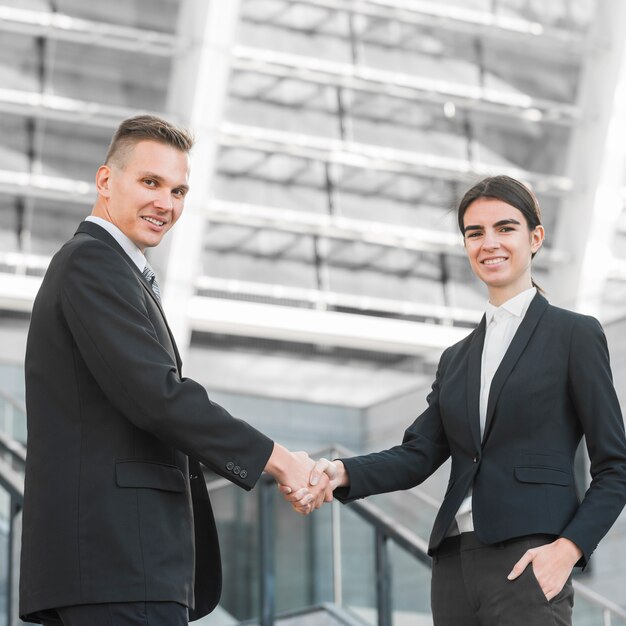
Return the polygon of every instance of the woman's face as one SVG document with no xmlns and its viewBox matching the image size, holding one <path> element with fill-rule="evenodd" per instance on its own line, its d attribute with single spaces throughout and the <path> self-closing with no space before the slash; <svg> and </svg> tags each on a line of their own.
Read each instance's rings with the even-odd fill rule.
<svg viewBox="0 0 626 626">
<path fill-rule="evenodd" d="M 532 286 L 531 279 L 531 256 L 541 247 L 544 237 L 544 228 L 538 225 L 533 231 L 529 231 L 527 222 L 524 216 L 518 209 L 498 199 L 480 198 L 470 204 L 464 215 L 464 242 L 472 270 L 478 278 L 488 286 L 490 301 L 496 306 Z"/>
</svg>

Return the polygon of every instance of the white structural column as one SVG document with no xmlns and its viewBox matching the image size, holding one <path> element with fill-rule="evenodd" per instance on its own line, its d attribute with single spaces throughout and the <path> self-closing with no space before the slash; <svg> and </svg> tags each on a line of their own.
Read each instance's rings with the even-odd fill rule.
<svg viewBox="0 0 626 626">
<path fill-rule="evenodd" d="M 611 245 L 623 203 L 621 191 L 624 177 L 626 122 L 626 73 L 625 68 L 626 44 L 626 3 L 622 0 L 598 0 L 596 16 L 589 55 L 585 63 L 580 88 L 580 106 L 583 118 L 573 134 L 570 149 L 568 174 L 574 182 L 573 190 L 563 198 L 554 246 L 569 256 L 569 262 L 558 266 L 551 275 L 548 295 L 553 303 L 600 317 L 601 301 L 612 260 Z"/>
<path fill-rule="evenodd" d="M 204 230 L 206 222 L 205 211 L 211 192 L 218 144 L 217 137 L 227 92 L 230 69 L 231 50 L 239 17 L 239 0 L 188 0 L 183 4 L 178 33 L 184 50 L 174 59 L 169 95 L 168 112 L 193 130 L 196 141 L 191 157 L 190 190 L 183 215 L 169 236 L 168 246 L 154 256 L 156 267 L 161 270 L 165 306 L 170 324 L 184 358 L 190 342 L 191 330 L 188 314 L 188 303 L 194 295 L 196 279 L 201 272 L 201 264 Z"/>
</svg>

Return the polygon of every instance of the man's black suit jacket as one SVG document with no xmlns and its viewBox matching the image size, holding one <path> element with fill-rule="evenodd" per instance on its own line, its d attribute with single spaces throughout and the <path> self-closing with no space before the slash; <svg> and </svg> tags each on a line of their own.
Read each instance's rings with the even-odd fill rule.
<svg viewBox="0 0 626 626">
<path fill-rule="evenodd" d="M 192 608 L 191 620 L 210 612 L 220 599 L 221 577 L 218 542 L 212 511 L 198 461 L 245 489 L 253 488 L 273 450 L 273 441 L 210 401 L 202 385 L 182 377 L 180 357 L 159 303 L 138 269 L 113 238 L 96 223 L 83 222 L 75 235 L 53 258 L 34 304 L 26 352 L 26 394 L 28 437 L 20 587 L 20 616 L 27 617 L 45 609 L 78 604 L 136 601 L 175 601 Z"/>
<path fill-rule="evenodd" d="M 480 438 L 479 409 L 482 352 L 485 334 L 485 320 L 465 339 L 447 349 L 442 355 L 426 409 L 406 431 L 402 444 L 385 451 L 343 460 L 350 477 L 350 487 L 336 491 L 340 500 L 348 501 L 378 493 L 411 488 L 426 479 L 450 456 L 451 472 L 446 494 L 434 524 L 429 545 L 431 555 L 447 535 L 462 501 L 473 484 L 472 508 L 475 533 L 487 545 L 530 533 L 568 537 L 582 549 L 584 564 L 622 510 L 626 500 L 626 446 L 623 420 L 612 381 L 607 344 L 601 327 L 596 319 L 551 306 L 541 294 L 535 295 L 524 318 L 494 376 L 490 390 L 484 436 Z M 574 479 L 574 456 L 583 433 L 591 462 L 592 482 L 581 503 L 577 496 Z"/>
</svg>

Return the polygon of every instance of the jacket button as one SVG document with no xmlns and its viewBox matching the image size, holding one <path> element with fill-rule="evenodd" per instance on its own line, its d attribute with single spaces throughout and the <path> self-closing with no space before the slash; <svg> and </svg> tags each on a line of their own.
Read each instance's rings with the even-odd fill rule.
<svg viewBox="0 0 626 626">
<path fill-rule="evenodd" d="M 235 466 L 233 470 L 233 472 L 235 475 L 239 475 L 241 468 L 239 466 Z"/>
<path fill-rule="evenodd" d="M 228 471 L 232 471 L 235 466 L 234 462 L 230 461 L 226 464 L 226 468 Z"/>
<path fill-rule="evenodd" d="M 240 477 L 241 479 L 245 479 L 246 478 L 248 474 L 246 470 L 244 469 L 242 469 L 240 473 Z"/>
<path fill-rule="evenodd" d="M 479 457 L 477 456 L 476 456 L 473 458 L 473 462 L 476 463 L 480 462 L 479 461 Z"/>
</svg>

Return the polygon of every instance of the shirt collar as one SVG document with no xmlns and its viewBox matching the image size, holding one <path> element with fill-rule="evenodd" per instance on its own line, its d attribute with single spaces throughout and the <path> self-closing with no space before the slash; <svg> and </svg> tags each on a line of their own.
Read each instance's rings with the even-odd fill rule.
<svg viewBox="0 0 626 626">
<path fill-rule="evenodd" d="M 521 318 L 524 316 L 533 298 L 537 292 L 536 287 L 531 287 L 508 300 L 498 307 L 495 306 L 488 301 L 486 305 L 486 321 L 487 325 L 492 321 L 496 313 L 501 313 L 505 317 L 515 316 Z"/>
<path fill-rule="evenodd" d="M 126 236 L 117 226 L 107 220 L 96 216 L 90 215 L 84 220 L 95 223 L 105 229 L 117 242 L 138 268 L 141 273 L 147 264 L 147 260 L 143 254 L 133 241 Z"/>
</svg>

